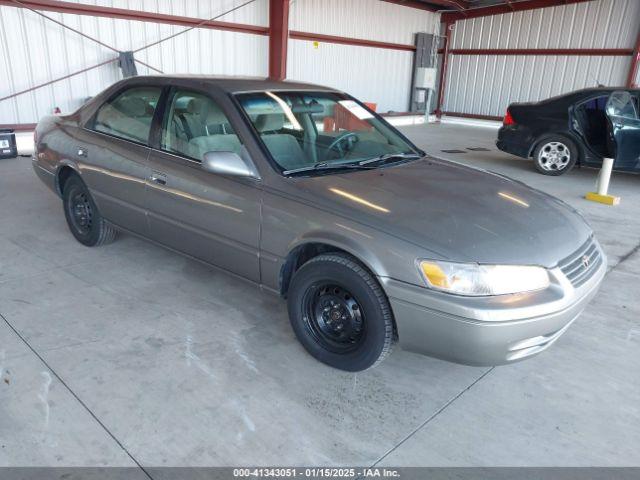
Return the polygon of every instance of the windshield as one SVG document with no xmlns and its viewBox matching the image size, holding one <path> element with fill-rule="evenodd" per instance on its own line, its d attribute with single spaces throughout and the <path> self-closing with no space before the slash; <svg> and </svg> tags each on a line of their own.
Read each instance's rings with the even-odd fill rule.
<svg viewBox="0 0 640 480">
<path fill-rule="evenodd" d="M 238 94 L 237 98 L 273 158 L 286 174 L 296 171 L 353 167 L 367 160 L 366 168 L 374 168 L 373 163 L 379 158 L 381 164 L 386 161 L 420 157 L 424 154 L 400 135 L 384 121 L 376 117 L 354 100 L 342 94 L 331 92 L 266 92 Z"/>
</svg>

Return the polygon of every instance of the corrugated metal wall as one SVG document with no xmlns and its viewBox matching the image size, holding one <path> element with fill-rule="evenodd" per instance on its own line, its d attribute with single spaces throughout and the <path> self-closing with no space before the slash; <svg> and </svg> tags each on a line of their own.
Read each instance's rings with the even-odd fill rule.
<svg viewBox="0 0 640 480">
<path fill-rule="evenodd" d="M 565 92 L 601 83 L 607 85 L 624 85 L 631 61 L 631 56 L 523 56 L 451 55 L 450 59 L 443 110 L 453 112 L 498 116 L 502 115 L 509 103 L 517 101 L 535 101 Z M 640 25 L 640 0 L 597 0 L 590 2 L 469 19 L 456 22 L 451 45 L 452 49 L 523 49 L 579 48 L 586 49 L 633 49 Z"/>
<path fill-rule="evenodd" d="M 316 49 L 311 41 L 290 39 L 287 72 L 287 78 L 323 84 L 343 90 L 362 100 L 377 103 L 379 112 L 408 110 L 413 56 L 413 52 L 368 47 L 341 45 L 320 42 Z M 396 5 L 376 0 L 293 0 L 290 13 L 290 29 L 322 34 L 413 45 L 415 33 L 420 32 L 433 33 L 439 29 L 439 15 L 431 12 Z"/>
<path fill-rule="evenodd" d="M 310 41 L 289 39 L 289 58 L 286 77 L 333 87 L 347 92 L 364 101 L 377 103 L 377 112 L 398 111 L 407 111 L 408 107 L 413 56 L 413 52 L 382 49 L 367 47 L 321 43 L 316 50 Z"/>
<path fill-rule="evenodd" d="M 116 57 L 116 53 L 50 21 L 28 10 L 2 6 L 0 10 L 0 98 Z M 267 36 L 207 29 L 196 29 L 135 55 L 141 60 L 167 73 L 197 73 L 265 76 L 268 72 L 268 40 Z M 0 103 L 0 123 L 33 123 L 57 107 L 64 111 L 72 111 L 80 105 L 84 98 L 95 94 L 122 77 L 115 62 Z M 185 29 L 187 27 L 116 19 L 44 12 L 48 16 L 90 35 L 119 50 L 132 50 Z M 207 19 L 241 4 L 242 0 L 205 1 L 201 0 L 145 0 L 117 1 L 94 1 L 100 5 Z M 268 22 L 268 0 L 257 0 L 252 4 L 242 7 L 218 20 L 266 26 Z M 137 63 L 138 72 L 142 74 L 155 73 Z"/>
</svg>

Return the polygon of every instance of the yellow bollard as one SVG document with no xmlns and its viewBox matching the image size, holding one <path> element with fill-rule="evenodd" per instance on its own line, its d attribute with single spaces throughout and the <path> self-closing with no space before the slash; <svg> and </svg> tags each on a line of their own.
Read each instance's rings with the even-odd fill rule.
<svg viewBox="0 0 640 480">
<path fill-rule="evenodd" d="M 612 171 L 614 160 L 613 158 L 604 158 L 603 163 L 596 182 L 596 188 L 597 192 L 588 192 L 585 197 L 588 200 L 610 205 L 618 205 L 620 202 L 620 197 L 608 195 L 608 188 Z"/>
</svg>

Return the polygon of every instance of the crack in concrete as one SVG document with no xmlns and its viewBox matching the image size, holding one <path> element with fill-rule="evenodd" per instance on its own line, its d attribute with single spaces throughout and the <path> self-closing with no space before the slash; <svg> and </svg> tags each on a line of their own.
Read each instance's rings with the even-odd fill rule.
<svg viewBox="0 0 640 480">
<path fill-rule="evenodd" d="M 495 366 L 489 368 L 484 372 L 475 380 L 450 399 L 442 406 L 430 416 L 421 424 L 412 431 L 399 442 L 380 457 L 371 465 L 372 468 L 377 466 L 379 463 L 412 437 L 419 431 L 426 426 L 433 420 L 443 412 L 459 398 L 484 378 L 495 369 Z"/>
<path fill-rule="evenodd" d="M 116 443 L 124 452 L 142 471 L 150 480 L 154 480 L 149 473 L 127 449 L 123 444 L 106 426 L 86 404 L 70 387 L 62 378 L 34 348 L 18 331 L 8 320 L 4 315 L 0 313 L 0 317 L 14 333 L 25 345 L 42 363 L 48 370 L 65 388 L 79 403 L 99 425 Z M 48 394 L 49 385 L 46 392 Z M 49 381 L 51 380 L 49 376 Z"/>
<path fill-rule="evenodd" d="M 617 263 L 612 267 L 608 273 L 609 273 L 614 270 L 620 265 L 625 262 L 634 255 L 640 251 L 640 243 L 637 243 L 631 250 L 621 257 Z"/>
</svg>

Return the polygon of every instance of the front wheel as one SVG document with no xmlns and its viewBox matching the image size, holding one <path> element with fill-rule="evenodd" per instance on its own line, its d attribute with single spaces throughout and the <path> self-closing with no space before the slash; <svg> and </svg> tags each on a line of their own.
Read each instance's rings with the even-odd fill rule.
<svg viewBox="0 0 640 480">
<path fill-rule="evenodd" d="M 111 242 L 115 239 L 117 232 L 114 227 L 108 224 L 101 215 L 88 189 L 81 179 L 76 175 L 71 175 L 63 185 L 63 203 L 65 215 L 69 229 L 76 239 L 81 243 L 87 246 L 100 246 Z"/>
<path fill-rule="evenodd" d="M 361 371 L 379 364 L 391 351 L 393 336 L 393 320 L 388 300 L 374 276 L 364 267 L 349 256 L 338 254 L 323 254 L 308 261 L 294 274 L 288 294 L 288 307 L 291 324 L 298 339 L 310 354 L 320 361 L 335 368 L 348 371 Z"/>
<path fill-rule="evenodd" d="M 575 164 L 578 159 L 579 152 L 574 142 L 565 137 L 558 135 L 546 137 L 538 143 L 534 151 L 533 158 L 536 169 L 541 173 L 547 175 L 556 176 L 561 175 L 569 171 Z"/>
</svg>

